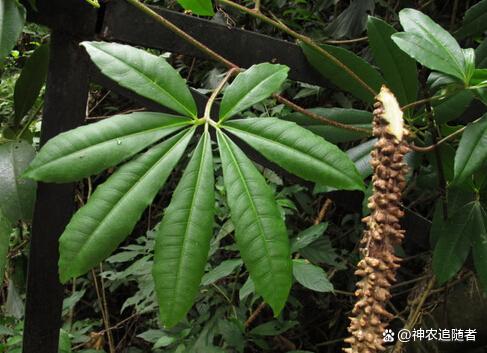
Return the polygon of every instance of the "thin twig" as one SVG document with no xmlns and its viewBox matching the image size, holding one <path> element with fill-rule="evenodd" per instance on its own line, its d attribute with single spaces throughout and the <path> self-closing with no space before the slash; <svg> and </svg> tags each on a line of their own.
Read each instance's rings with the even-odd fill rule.
<svg viewBox="0 0 487 353">
<path fill-rule="evenodd" d="M 378 93 L 364 81 L 350 68 L 334 56 L 314 42 L 311 38 L 294 31 L 281 22 L 273 20 L 260 12 L 256 12 L 246 7 L 229 0 L 218 0 L 222 3 L 232 7 L 259 19 L 279 29 L 296 39 L 301 41 L 311 47 L 327 59 L 339 67 L 344 71 L 374 96 Z"/>
<path fill-rule="evenodd" d="M 185 32 L 168 20 L 154 11 L 149 7 L 145 5 L 138 0 L 125 0 L 141 11 L 152 17 L 154 19 L 159 23 L 163 25 L 179 36 L 183 39 L 199 49 L 217 61 L 218 61 L 230 68 L 239 69 L 238 66 L 223 57 L 214 51 L 210 49 L 202 43 L 190 35 Z"/>
<path fill-rule="evenodd" d="M 326 216 L 328 212 L 331 208 L 333 204 L 333 202 L 331 199 L 327 198 L 326 199 L 319 211 L 318 215 L 317 216 L 314 221 L 315 226 L 316 225 L 322 222 L 323 220 Z"/>
<path fill-rule="evenodd" d="M 254 9 L 252 9 L 256 12 L 260 12 L 260 10 L 261 0 L 254 0 Z"/>
<path fill-rule="evenodd" d="M 446 94 L 444 95 L 438 95 L 422 99 L 415 101 L 401 107 L 401 110 L 405 111 L 413 107 L 429 102 L 436 100 L 442 99 L 447 97 L 452 94 Z"/>
<path fill-rule="evenodd" d="M 164 26 L 185 40 L 199 49 L 210 57 L 226 66 L 230 69 L 240 72 L 242 69 L 232 62 L 226 59 L 196 39 L 185 32 L 168 20 L 154 11 L 144 4 L 137 0 L 125 0 L 148 15 L 152 17 L 155 21 Z M 288 100 L 280 95 L 274 94 L 273 97 L 290 108 L 299 112 L 311 118 L 319 121 L 325 124 L 351 131 L 363 132 L 371 135 L 371 131 L 340 123 L 305 109 Z M 351 75 L 356 77 L 361 81 L 351 70 L 347 68 Z M 342 66 L 343 64 L 333 57 L 334 60 L 338 62 L 337 65 Z M 277 22 L 265 17 L 276 24 Z M 244 8 L 252 13 L 254 11 Z M 375 90 L 371 92 L 375 94 Z"/>
<path fill-rule="evenodd" d="M 408 319 L 403 329 L 410 330 L 416 326 L 418 320 L 421 316 L 421 311 L 426 300 L 430 294 L 435 282 L 435 277 L 431 275 L 431 277 L 426 285 L 426 287 L 418 298 L 416 298 L 414 305 L 415 305 L 414 310 L 410 312 Z M 403 342 L 398 340 L 393 348 L 392 353 L 397 353 L 401 352 Z"/>
<path fill-rule="evenodd" d="M 341 40 L 324 40 L 323 43 L 330 44 L 339 44 L 337 45 L 344 44 L 350 44 L 364 41 L 368 41 L 368 37 L 366 36 L 362 37 L 356 38 L 353 39 Z"/>
<path fill-rule="evenodd" d="M 102 290 L 98 283 L 96 272 L 92 269 L 91 271 L 93 279 L 98 300 L 103 322 L 105 327 L 105 331 L 107 335 L 110 353 L 116 353 L 115 346 L 112 333 L 110 329 L 110 324 L 108 311 L 106 303 L 106 299 L 104 293 L 102 295 Z"/>
<path fill-rule="evenodd" d="M 327 118 L 323 116 L 310 111 L 305 109 L 300 106 L 277 94 L 273 94 L 273 97 L 279 102 L 284 104 L 292 109 L 305 115 L 313 119 L 321 122 L 327 125 L 333 126 L 339 128 L 356 132 L 360 132 L 369 135 L 373 134 L 371 130 L 341 123 Z"/>
<path fill-rule="evenodd" d="M 417 152 L 428 152 L 432 151 L 439 146 L 445 142 L 458 135 L 462 133 L 467 127 L 468 126 L 464 126 L 451 134 L 443 138 L 437 142 L 429 146 L 423 147 L 417 146 L 413 144 L 410 145 L 411 149 Z M 478 119 L 473 122 L 480 120 Z"/>
<path fill-rule="evenodd" d="M 266 303 L 263 301 L 256 309 L 247 320 L 246 320 L 244 325 L 245 327 L 249 327 L 255 320 L 260 314 L 265 307 L 266 307 Z"/>
</svg>

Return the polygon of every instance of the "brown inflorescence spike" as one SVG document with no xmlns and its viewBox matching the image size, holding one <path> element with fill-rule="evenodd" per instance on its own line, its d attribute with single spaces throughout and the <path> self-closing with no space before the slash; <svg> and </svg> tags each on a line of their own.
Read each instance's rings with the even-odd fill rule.
<svg viewBox="0 0 487 353">
<path fill-rule="evenodd" d="M 394 316 L 385 309 L 386 302 L 390 297 L 390 286 L 395 280 L 395 274 L 401 260 L 394 255 L 394 247 L 399 244 L 404 236 L 404 232 L 401 228 L 399 221 L 404 214 L 399 203 L 401 198 L 401 193 L 406 184 L 407 165 L 404 161 L 404 155 L 410 151 L 406 139 L 409 133 L 403 126 L 402 112 L 396 99 L 386 86 L 382 86 L 380 93 L 376 96 L 373 125 L 373 133 L 378 139 L 371 154 L 371 164 L 374 172 L 372 178 L 373 192 L 368 201 L 368 206 L 372 213 L 362 220 L 367 226 L 360 243 L 362 258 L 357 266 L 356 275 L 362 277 L 357 284 L 358 288 L 355 293 L 357 301 L 352 311 L 351 321 L 348 329 L 351 336 L 344 341 L 351 346 L 343 350 L 348 353 L 377 353 L 385 350 L 383 343 L 383 333 L 389 322 Z"/>
</svg>

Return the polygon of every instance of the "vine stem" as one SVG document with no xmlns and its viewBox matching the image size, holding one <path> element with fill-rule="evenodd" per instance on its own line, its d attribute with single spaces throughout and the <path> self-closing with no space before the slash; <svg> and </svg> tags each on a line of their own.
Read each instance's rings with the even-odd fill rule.
<svg viewBox="0 0 487 353">
<path fill-rule="evenodd" d="M 195 38 L 188 34 L 168 20 L 138 0 L 125 0 L 129 3 L 144 13 L 151 17 L 157 22 L 172 31 L 183 39 L 199 49 L 210 57 L 226 66 L 230 69 L 234 69 L 233 74 L 243 71 L 239 66 L 220 55 L 199 41 Z M 371 134 L 370 130 L 359 128 L 345 124 L 340 123 L 307 110 L 279 95 L 275 94 L 272 96 L 288 107 L 305 115 L 315 120 L 319 120 L 323 123 L 339 128 L 352 131 L 359 131 Z M 253 11 L 245 8 L 247 10 L 252 12 Z M 282 26 L 287 28 L 284 24 Z"/>
<path fill-rule="evenodd" d="M 329 119 L 323 116 L 307 110 L 285 98 L 277 94 L 273 94 L 273 96 L 276 100 L 292 109 L 305 115 L 311 118 L 322 122 L 327 125 L 333 126 L 339 128 L 356 132 L 360 132 L 372 135 L 372 131 L 368 129 L 357 127 L 350 125 L 345 124 Z"/>
<path fill-rule="evenodd" d="M 91 270 L 93 279 L 98 300 L 103 323 L 105 327 L 105 331 L 107 335 L 109 348 L 110 353 L 116 353 L 113 335 L 110 329 L 110 320 L 106 298 L 104 291 L 103 279 L 100 277 L 101 284 L 99 284 L 97 279 L 97 275 L 94 269 Z M 100 271 L 102 265 L 100 263 Z"/>
<path fill-rule="evenodd" d="M 423 147 L 417 146 L 413 144 L 410 145 L 411 149 L 412 149 L 417 152 L 428 152 L 432 151 L 440 145 L 454 137 L 464 132 L 468 125 L 466 125 L 449 135 L 445 137 L 433 144 L 429 146 Z M 479 118 L 472 122 L 473 124 L 481 119 Z"/>
<path fill-rule="evenodd" d="M 412 304 L 411 309 L 412 310 L 409 315 L 408 319 L 403 329 L 409 330 L 413 329 L 416 324 L 421 316 L 421 311 L 426 300 L 431 293 L 432 290 L 435 283 L 435 276 L 431 276 L 431 277 L 426 284 L 424 289 L 422 291 L 420 296 L 416 298 Z M 398 340 L 392 350 L 392 353 L 398 353 L 402 351 L 403 342 Z M 413 308 L 414 304 L 416 306 Z"/>
<path fill-rule="evenodd" d="M 236 69 L 241 70 L 238 66 L 217 53 L 209 48 L 199 41 L 187 33 L 182 30 L 171 22 L 162 16 L 157 13 L 149 7 L 142 3 L 138 0 L 125 0 L 129 3 L 141 11 L 150 16 L 158 22 L 179 36 L 183 39 L 199 49 L 211 57 L 215 60 L 220 62 L 231 69 Z"/>
<path fill-rule="evenodd" d="M 339 44 L 337 45 L 344 44 L 350 44 L 365 41 L 369 40 L 368 39 L 367 35 L 363 37 L 355 38 L 351 39 L 341 40 L 327 40 L 321 41 L 327 44 Z"/>
<path fill-rule="evenodd" d="M 418 100 L 405 105 L 401 107 L 401 110 L 404 111 L 411 108 L 416 106 L 422 104 L 437 100 L 443 99 L 453 94 L 451 93 L 452 94 L 447 94 L 434 96 Z"/>
<path fill-rule="evenodd" d="M 338 66 L 374 96 L 378 93 L 364 81 L 352 70 L 331 54 L 313 41 L 311 38 L 301 34 L 291 29 L 283 23 L 272 19 L 260 12 L 246 7 L 229 0 L 219 0 L 219 2 L 232 7 L 259 19 L 277 28 L 298 40 L 299 40 L 308 45 L 318 52 L 324 57 Z"/>
</svg>

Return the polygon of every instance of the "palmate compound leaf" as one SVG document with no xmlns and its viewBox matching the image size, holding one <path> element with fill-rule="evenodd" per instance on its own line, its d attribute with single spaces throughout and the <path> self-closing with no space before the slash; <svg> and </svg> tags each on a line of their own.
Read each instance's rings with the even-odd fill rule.
<svg viewBox="0 0 487 353">
<path fill-rule="evenodd" d="M 285 225 L 278 208 L 272 191 L 254 165 L 238 147 L 223 132 L 217 131 L 218 143 L 221 157 L 225 188 L 227 193 L 227 201 L 230 208 L 231 217 L 235 227 L 235 234 L 239 250 L 246 266 L 255 285 L 256 290 L 272 308 L 275 315 L 279 314 L 286 302 L 292 281 L 292 265 L 290 255 L 290 247 Z"/>
<path fill-rule="evenodd" d="M 190 119 L 160 113 L 144 112 L 137 112 L 125 115 L 117 115 L 93 124 L 86 125 L 60 134 L 46 143 L 24 173 L 25 177 L 48 182 L 71 182 L 98 173 L 127 159 L 157 141 L 189 124 Z"/>
<path fill-rule="evenodd" d="M 197 294 L 207 260 L 210 244 L 210 239 L 213 233 L 214 203 L 215 205 L 213 164 L 210 133 L 205 132 L 199 142 L 187 167 L 174 193 L 156 234 L 153 275 L 157 297 L 160 305 L 160 316 L 163 323 L 166 327 L 171 327 L 178 323 L 186 314 L 191 307 Z"/>
<path fill-rule="evenodd" d="M 153 147 L 140 156 L 122 166 L 103 184 L 97 188 L 85 206 L 78 210 L 69 223 L 60 238 L 60 251 L 59 270 L 61 282 L 65 282 L 71 278 L 84 274 L 91 268 L 110 255 L 132 230 L 145 208 L 150 204 L 157 193 L 161 188 L 184 152 L 194 132 L 194 128 L 190 128 Z"/>
<path fill-rule="evenodd" d="M 326 141 L 320 137 L 292 122 L 280 120 L 275 118 L 251 118 L 228 121 L 222 127 L 240 138 L 268 158 L 290 172 L 307 180 L 341 189 L 354 190 L 363 190 L 363 181 L 354 164 L 347 155 L 336 146 Z"/>
<path fill-rule="evenodd" d="M 122 86 L 175 111 L 186 116 L 196 118 L 197 114 L 197 109 L 196 104 L 187 86 L 185 81 L 180 75 L 164 58 L 151 54 L 144 50 L 139 49 L 126 45 L 116 43 L 100 42 L 88 42 L 84 41 L 81 45 L 85 47 L 90 57 L 97 67 L 107 76 Z"/>
</svg>

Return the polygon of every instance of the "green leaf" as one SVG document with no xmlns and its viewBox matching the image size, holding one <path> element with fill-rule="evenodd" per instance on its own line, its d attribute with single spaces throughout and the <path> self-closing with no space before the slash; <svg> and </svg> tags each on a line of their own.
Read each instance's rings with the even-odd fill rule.
<svg viewBox="0 0 487 353">
<path fill-rule="evenodd" d="M 348 142 L 364 138 L 368 136 L 368 133 L 347 130 L 322 123 L 303 114 L 295 112 L 280 118 L 285 120 L 292 121 L 305 128 L 322 137 L 329 142 L 334 143 Z M 326 117 L 332 120 L 355 127 L 360 128 L 371 129 L 372 113 L 363 110 L 339 108 L 310 108 L 309 111 Z"/>
<path fill-rule="evenodd" d="M 435 112 L 434 116 L 437 123 L 446 123 L 459 117 L 463 114 L 470 105 L 474 97 L 471 90 L 462 90 L 457 93 L 435 104 L 433 103 L 434 112 Z"/>
<path fill-rule="evenodd" d="M 213 5 L 211 0 L 178 0 L 178 2 L 185 10 L 189 10 L 193 13 L 197 15 L 204 16 L 212 16 L 215 14 L 213 9 Z"/>
<path fill-rule="evenodd" d="M 448 74 L 458 78 L 464 82 L 468 82 L 466 74 L 466 65 L 463 52 L 459 45 L 452 35 L 436 23 L 429 17 L 421 12 L 413 9 L 402 9 L 399 14 L 400 21 L 402 26 L 406 32 L 397 33 L 392 36 L 392 40 L 405 52 L 424 66 L 434 70 Z"/>
<path fill-rule="evenodd" d="M 460 140 L 459 146 L 455 155 L 454 170 L 454 178 L 453 183 L 458 185 L 480 168 L 485 160 L 487 159 L 487 113 L 479 121 L 468 125 Z"/>
<path fill-rule="evenodd" d="M 477 231 L 475 220 L 478 207 L 476 202 L 471 202 L 458 210 L 452 217 L 447 220 L 442 222 L 436 229 L 440 234 L 438 241 L 434 250 L 432 264 L 433 270 L 437 278 L 440 285 L 452 278 L 461 268 L 466 259 L 469 252 L 471 236 Z"/>
<path fill-rule="evenodd" d="M 36 185 L 35 181 L 23 179 L 21 175 L 35 155 L 35 151 L 31 145 L 24 141 L 10 142 L 0 146 L 0 208 L 9 221 L 14 224 L 21 220 L 29 220 L 32 218 L 36 189 Z"/>
<path fill-rule="evenodd" d="M 295 252 L 307 246 L 316 240 L 324 233 L 327 228 L 328 224 L 326 223 L 320 223 L 312 226 L 302 231 L 293 239 L 291 247 L 291 252 Z"/>
<path fill-rule="evenodd" d="M 9 252 L 10 235 L 12 231 L 12 226 L 8 219 L 4 215 L 0 208 L 0 283 L 3 283 L 3 279 L 7 260 L 8 250 Z"/>
<path fill-rule="evenodd" d="M 98 0 L 86 0 L 87 2 L 95 8 L 100 8 L 100 4 L 99 4 Z"/>
<path fill-rule="evenodd" d="M 338 87 L 352 94 L 363 101 L 370 103 L 374 102 L 374 95 L 367 89 L 355 80 L 355 78 L 341 66 L 336 63 L 331 61 L 323 56 L 316 50 L 301 41 L 300 45 L 306 57 L 312 66 L 322 75 Z M 376 91 L 380 91 L 379 90 L 384 81 L 380 74 L 366 61 L 352 52 L 343 48 L 336 47 L 329 45 L 321 45 L 322 48 L 351 70 L 363 81 Z"/>
<path fill-rule="evenodd" d="M 482 0 L 468 9 L 465 13 L 463 21 L 463 25 L 455 32 L 455 36 L 460 40 L 469 36 L 480 34 L 487 29 L 487 0 Z"/>
<path fill-rule="evenodd" d="M 202 285 L 209 285 L 216 282 L 221 279 L 226 277 L 232 273 L 235 269 L 242 265 L 242 259 L 229 259 L 231 260 L 226 260 L 214 268 L 209 272 L 204 275 L 202 279 Z"/>
<path fill-rule="evenodd" d="M 466 48 L 468 49 L 462 49 L 463 55 L 464 53 L 465 66 L 465 70 L 466 82 L 470 81 L 469 83 L 471 86 L 472 84 L 470 80 L 476 69 L 475 68 L 475 53 L 474 49 L 470 48 Z"/>
<path fill-rule="evenodd" d="M 153 347 L 153 349 L 155 349 L 168 346 L 175 342 L 176 340 L 176 338 L 171 336 L 161 336 L 156 342 Z"/>
<path fill-rule="evenodd" d="M 307 259 L 315 263 L 326 264 L 333 266 L 338 267 L 337 259 L 338 255 L 332 245 L 329 236 L 324 236 L 299 251 L 302 256 Z"/>
<path fill-rule="evenodd" d="M 280 322 L 276 320 L 271 321 L 267 322 L 256 327 L 249 332 L 253 335 L 264 336 L 276 336 L 281 334 L 292 328 L 299 323 L 296 321 L 288 321 Z"/>
<path fill-rule="evenodd" d="M 163 58 L 149 53 L 144 50 L 138 49 L 128 45 L 124 45 L 116 43 L 98 42 L 82 42 L 92 60 L 102 73 L 122 86 L 158 103 L 186 116 L 197 118 L 197 109 L 196 104 L 187 86 L 185 81 L 175 69 Z"/>
<path fill-rule="evenodd" d="M 481 68 L 487 68 L 487 36 L 477 47 L 475 50 L 476 66 L 476 67 Z"/>
<path fill-rule="evenodd" d="M 472 243 L 473 257 L 474 263 L 479 280 L 485 292 L 487 292 L 487 215 L 485 211 L 480 204 L 477 204 L 477 208 L 474 217 L 473 221 L 475 225 L 476 232 L 472 234 Z"/>
<path fill-rule="evenodd" d="M 60 330 L 59 341 L 59 353 L 72 353 L 72 349 L 71 340 L 69 332 L 66 331 L 62 329 Z"/>
<path fill-rule="evenodd" d="M 15 0 L 2 0 L 0 3 L 0 63 L 9 55 L 11 50 L 16 43 L 18 38 L 22 32 L 25 21 L 26 13 L 25 8 Z"/>
<path fill-rule="evenodd" d="M 470 80 L 470 84 L 471 86 L 478 85 L 486 86 L 487 84 L 487 69 L 474 69 Z"/>
<path fill-rule="evenodd" d="M 372 167 L 370 164 L 371 157 L 370 154 L 374 146 L 377 141 L 378 140 L 374 138 L 369 140 L 354 147 L 346 151 L 349 158 L 354 162 L 357 169 L 362 178 L 364 179 L 372 174 Z"/>
<path fill-rule="evenodd" d="M 329 292 L 333 291 L 333 285 L 329 281 L 325 272 L 322 268 L 312 264 L 305 260 L 295 259 L 293 261 L 293 274 L 298 283 L 311 290 L 321 292 Z"/>
<path fill-rule="evenodd" d="M 156 233 L 156 239 L 153 274 L 157 296 L 159 302 L 161 320 L 166 327 L 171 327 L 180 321 L 191 307 L 197 294 L 208 256 L 210 241 L 213 231 L 214 206 L 215 202 L 214 188 L 213 164 L 210 135 L 206 132 L 200 140 L 188 165 L 178 185 L 175 190 L 169 206 L 166 210 L 162 221 Z"/>
<path fill-rule="evenodd" d="M 452 215 L 456 213 L 461 208 L 475 200 L 475 194 L 472 192 L 466 192 L 459 188 L 448 188 L 447 203 L 447 208 L 448 214 Z M 433 247 L 442 235 L 444 224 L 443 202 L 441 197 L 436 203 L 432 221 L 432 224 L 430 232 L 430 242 Z"/>
<path fill-rule="evenodd" d="M 218 129 L 218 143 L 220 151 L 225 187 L 232 220 L 235 226 L 235 236 L 239 250 L 257 291 L 272 308 L 275 315 L 279 314 L 286 302 L 292 281 L 292 268 L 289 242 L 285 225 L 278 208 L 272 191 L 256 168 L 240 149 L 225 135 Z"/>
<path fill-rule="evenodd" d="M 255 286 L 250 276 L 249 276 L 244 284 L 240 289 L 239 294 L 239 300 L 242 301 L 249 295 L 255 292 Z"/>
<path fill-rule="evenodd" d="M 25 177 L 48 182 L 64 182 L 75 181 L 91 175 L 96 174 L 129 158 L 155 142 L 189 124 L 189 119 L 159 113 L 145 112 L 137 112 L 125 115 L 117 115 L 93 124 L 86 125 L 60 134 L 46 143 L 24 174 Z"/>
<path fill-rule="evenodd" d="M 49 57 L 49 44 L 46 43 L 38 47 L 29 58 L 26 62 L 19 77 L 16 82 L 14 92 L 14 98 L 15 120 L 16 124 L 19 124 L 23 118 L 33 106 L 46 80 Z"/>
<path fill-rule="evenodd" d="M 67 226 L 60 239 L 60 256 L 59 265 L 60 279 L 64 283 L 71 278 L 82 275 L 105 258 L 110 255 L 132 230 L 144 210 L 151 202 L 166 180 L 184 152 L 194 132 L 193 127 L 155 146 L 137 158 L 121 167 L 104 183 L 97 188 L 85 206 L 78 210 Z"/>
<path fill-rule="evenodd" d="M 345 37 L 350 38 L 355 38 L 361 35 L 366 27 L 368 14 L 374 12 L 375 4 L 375 0 L 362 0 L 358 1 L 351 1 L 349 6 L 345 9 L 341 11 L 339 15 L 334 17 L 333 21 L 328 24 L 325 29 L 325 32 L 330 38 L 337 39 Z"/>
<path fill-rule="evenodd" d="M 401 105 L 405 105 L 416 100 L 417 96 L 418 86 L 416 63 L 397 46 L 391 38 L 396 31 L 393 27 L 381 19 L 369 16 L 367 28 L 369 43 L 375 60 L 381 69 L 388 86 L 393 91 Z"/>
<path fill-rule="evenodd" d="M 225 89 L 220 107 L 219 120 L 224 121 L 233 116 L 259 102 L 266 98 L 278 90 L 287 77 L 289 69 L 287 66 L 267 63 L 263 63 L 252 66 L 237 76 L 230 86 Z"/>
<path fill-rule="evenodd" d="M 261 153 L 270 160 L 275 162 L 283 168 L 307 180 L 326 185 L 349 190 L 363 190 L 363 182 L 354 165 L 347 155 L 336 146 L 326 141 L 320 137 L 294 123 L 273 118 L 250 118 L 227 122 L 223 127 L 237 136 Z"/>
</svg>

